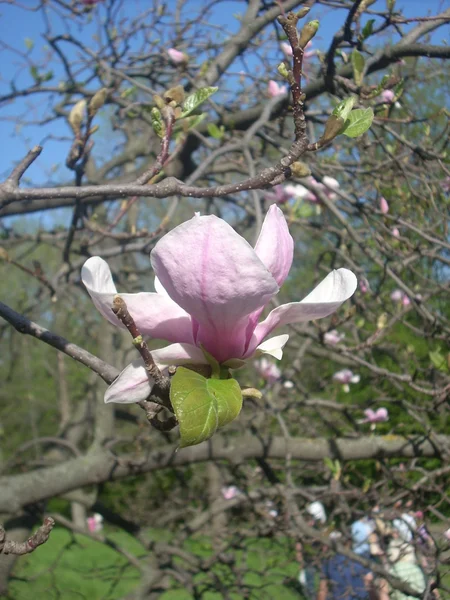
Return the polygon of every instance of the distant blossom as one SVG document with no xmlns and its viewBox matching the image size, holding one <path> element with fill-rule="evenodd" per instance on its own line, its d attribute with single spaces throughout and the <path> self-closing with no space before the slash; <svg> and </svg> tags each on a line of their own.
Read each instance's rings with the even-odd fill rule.
<svg viewBox="0 0 450 600">
<path fill-rule="evenodd" d="M 317 188 L 317 190 L 323 193 L 332 201 L 336 200 L 337 196 L 334 190 L 341 188 L 339 182 L 334 178 L 328 176 L 324 176 L 322 182 L 318 182 L 313 176 L 305 177 L 305 182 L 313 187 Z M 314 203 L 320 203 L 320 199 L 314 192 L 309 190 L 300 184 L 294 185 L 289 185 L 285 186 L 286 191 L 299 199 Z"/>
<path fill-rule="evenodd" d="M 373 424 L 381 422 L 386 422 L 389 418 L 388 411 L 385 407 L 381 407 L 376 410 L 368 409 L 364 410 L 365 418 L 359 422 L 362 423 L 368 423 Z"/>
<path fill-rule="evenodd" d="M 87 524 L 89 532 L 94 533 L 99 531 L 103 529 L 103 521 L 104 519 L 102 515 L 98 513 L 93 513 L 95 514 L 87 519 Z"/>
<path fill-rule="evenodd" d="M 344 369 L 337 372 L 333 375 L 333 380 L 343 385 L 343 390 L 348 393 L 350 390 L 349 383 L 355 384 L 360 381 L 360 377 L 358 374 L 354 374 L 350 369 Z"/>
<path fill-rule="evenodd" d="M 392 228 L 392 234 L 395 238 L 399 238 L 400 237 L 400 233 L 398 228 L 397 227 L 393 227 L 395 228 Z"/>
<path fill-rule="evenodd" d="M 395 94 L 393 90 L 386 89 L 388 90 L 382 90 L 384 91 L 380 94 L 381 100 L 385 103 L 390 103 L 394 102 Z"/>
<path fill-rule="evenodd" d="M 221 488 L 221 492 L 224 499 L 227 500 L 231 500 L 237 497 L 243 493 L 236 486 L 232 485 L 233 486 L 225 486 Z"/>
<path fill-rule="evenodd" d="M 287 89 L 286 86 L 283 86 L 279 84 L 275 81 L 274 80 L 270 80 L 268 84 L 268 86 L 267 91 L 269 96 L 273 98 L 281 95 L 285 95 L 287 93 Z"/>
<path fill-rule="evenodd" d="M 401 304 L 404 306 L 408 306 L 411 304 L 411 300 L 406 293 L 399 289 L 395 289 L 390 295 L 391 300 L 396 303 Z"/>
<path fill-rule="evenodd" d="M 359 288 L 362 294 L 366 294 L 369 291 L 370 287 L 368 282 L 367 279 L 363 278 L 362 277 L 359 281 Z"/>
<path fill-rule="evenodd" d="M 450 543 L 450 528 L 448 529 L 444 532 L 444 536 Z"/>
<path fill-rule="evenodd" d="M 285 204 L 292 199 L 292 194 L 288 193 L 287 186 L 279 185 L 275 185 L 271 190 L 264 192 L 264 198 L 269 201 L 275 202 L 279 205 Z"/>
<path fill-rule="evenodd" d="M 284 43 L 281 43 L 280 47 L 283 53 L 286 57 L 291 57 L 293 56 L 293 52 L 292 48 L 290 44 L 286 42 L 282 42 Z"/>
<path fill-rule="evenodd" d="M 280 379 L 282 374 L 281 370 L 272 362 L 266 358 L 262 358 L 254 363 L 257 370 L 262 377 L 269 383 L 273 383 Z"/>
<path fill-rule="evenodd" d="M 339 343 L 344 339 L 345 335 L 344 333 L 340 333 L 336 330 L 332 330 L 327 332 L 324 334 L 324 342 L 329 345 L 335 345 Z"/>
<path fill-rule="evenodd" d="M 389 205 L 387 201 L 384 197 L 381 197 L 379 203 L 381 212 L 386 215 L 389 211 Z"/>
<path fill-rule="evenodd" d="M 187 55 L 184 53 L 174 48 L 168 48 L 167 52 L 170 58 L 174 64 L 182 64 L 187 62 Z"/>
</svg>

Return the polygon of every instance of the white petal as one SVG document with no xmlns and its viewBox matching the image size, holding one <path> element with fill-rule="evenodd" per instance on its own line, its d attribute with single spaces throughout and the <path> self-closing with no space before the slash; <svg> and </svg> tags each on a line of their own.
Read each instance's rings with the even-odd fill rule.
<svg viewBox="0 0 450 600">
<path fill-rule="evenodd" d="M 256 348 L 256 356 L 263 354 L 268 354 L 281 361 L 283 354 L 283 349 L 287 342 L 289 338 L 289 334 L 283 334 L 281 335 L 275 336 L 265 341 Z"/>
<path fill-rule="evenodd" d="M 154 384 L 154 380 L 148 376 L 148 373 L 141 358 L 134 361 L 123 370 L 118 377 L 109 387 L 106 391 L 104 398 L 105 403 L 109 403 L 113 402 L 126 404 L 133 403 L 146 399 L 149 395 Z"/>
</svg>

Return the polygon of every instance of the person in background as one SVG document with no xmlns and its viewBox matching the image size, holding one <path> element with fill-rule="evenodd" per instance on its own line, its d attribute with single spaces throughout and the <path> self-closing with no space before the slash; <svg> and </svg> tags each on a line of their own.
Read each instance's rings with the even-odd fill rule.
<svg viewBox="0 0 450 600">
<path fill-rule="evenodd" d="M 337 553 L 322 562 L 319 590 L 315 600 L 380 600 L 375 584 L 373 573 L 366 567 L 342 554 Z M 352 528 L 353 539 L 348 541 L 346 545 L 353 550 L 358 549 L 358 554 L 366 558 L 369 552 L 369 546 L 368 537 L 371 532 L 370 527 L 364 523 L 364 527 L 360 525 Z M 362 522 L 358 521 L 352 525 Z"/>
</svg>

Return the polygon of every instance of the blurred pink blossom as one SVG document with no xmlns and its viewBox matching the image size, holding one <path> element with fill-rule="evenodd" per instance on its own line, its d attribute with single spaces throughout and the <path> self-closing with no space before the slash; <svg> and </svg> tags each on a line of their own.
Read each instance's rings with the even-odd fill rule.
<svg viewBox="0 0 450 600">
<path fill-rule="evenodd" d="M 359 286 L 361 293 L 365 294 L 369 291 L 369 287 L 370 287 L 368 282 L 367 279 L 363 278 L 362 277 L 359 281 Z"/>
<path fill-rule="evenodd" d="M 255 362 L 255 366 L 260 375 L 269 383 L 273 383 L 281 378 L 282 372 L 274 363 L 269 360 L 265 358 L 261 358 L 261 359 Z"/>
<path fill-rule="evenodd" d="M 399 238 L 400 237 L 400 233 L 398 228 L 397 227 L 393 227 L 395 228 L 392 228 L 392 234 L 395 238 Z"/>
<path fill-rule="evenodd" d="M 306 57 L 306 59 L 311 57 L 315 55 L 316 53 L 316 51 L 312 50 L 307 51 L 307 49 L 312 47 L 313 43 L 311 39 L 306 45 L 304 49 L 304 60 Z"/>
<path fill-rule="evenodd" d="M 317 188 L 317 190 L 325 194 L 329 200 L 334 201 L 337 197 L 336 193 L 332 190 L 336 190 L 340 188 L 339 182 L 334 178 L 327 176 L 323 176 L 323 183 L 316 180 L 312 175 L 304 179 L 310 186 Z M 286 191 L 293 196 L 312 203 L 320 203 L 320 200 L 317 195 L 300 184 L 294 185 L 290 184 L 285 187 Z"/>
<path fill-rule="evenodd" d="M 349 391 L 348 384 L 353 383 L 357 383 L 360 381 L 360 377 L 358 374 L 354 374 L 350 369 L 344 369 L 337 372 L 333 375 L 333 380 L 344 385 L 344 390 Z"/>
<path fill-rule="evenodd" d="M 292 196 L 298 199 L 308 201 L 314 203 L 318 202 L 316 195 L 300 184 L 295 185 L 291 184 L 285 186 L 286 192 Z"/>
<path fill-rule="evenodd" d="M 450 191 L 450 176 L 448 176 L 441 182 L 441 186 L 443 190 L 443 191 L 448 192 Z"/>
<path fill-rule="evenodd" d="M 374 411 L 370 408 L 365 410 L 364 409 L 365 419 L 361 420 L 360 423 L 371 423 L 371 424 L 388 421 L 389 417 L 387 408 L 381 407 Z"/>
<path fill-rule="evenodd" d="M 275 202 L 280 205 L 287 203 L 288 201 L 292 199 L 292 194 L 288 192 L 287 188 L 290 186 L 276 185 L 270 190 L 264 193 L 264 198 L 272 202 Z"/>
<path fill-rule="evenodd" d="M 174 48 L 168 48 L 167 52 L 170 58 L 174 64 L 182 64 L 187 62 L 187 55 L 184 53 Z"/>
<path fill-rule="evenodd" d="M 401 290 L 399 289 L 395 289 L 390 295 L 390 297 L 393 302 L 400 303 L 404 306 L 408 306 L 412 303 L 411 302 L 410 298 Z"/>
<path fill-rule="evenodd" d="M 444 532 L 444 536 L 450 543 L 450 528 L 448 529 Z"/>
<path fill-rule="evenodd" d="M 236 486 L 232 485 L 233 486 L 225 486 L 221 488 L 221 492 L 224 499 L 226 500 L 230 500 L 235 498 L 242 494 L 242 492 Z"/>
<path fill-rule="evenodd" d="M 283 53 L 286 57 L 291 57 L 293 56 L 293 52 L 292 48 L 290 44 L 286 42 L 282 42 L 280 46 Z"/>
<path fill-rule="evenodd" d="M 103 520 L 104 520 L 102 515 L 98 513 L 94 513 L 93 517 L 88 517 L 87 522 L 89 532 L 94 533 L 99 531 L 103 529 Z"/>
<path fill-rule="evenodd" d="M 287 90 L 285 86 L 279 85 L 276 81 L 272 80 L 270 80 L 268 84 L 267 92 L 270 97 L 275 97 L 286 94 Z"/>
<path fill-rule="evenodd" d="M 387 90 L 382 90 L 384 91 L 380 94 L 381 100 L 385 103 L 391 103 L 394 101 L 395 95 L 394 91 L 389 89 Z"/>
<path fill-rule="evenodd" d="M 331 345 L 335 345 L 339 343 L 344 339 L 345 335 L 344 333 L 340 333 L 336 330 L 332 330 L 327 332 L 324 334 L 324 339 L 325 343 Z"/>
<path fill-rule="evenodd" d="M 389 211 L 389 205 L 387 201 L 384 197 L 381 197 L 379 202 L 380 206 L 380 209 L 383 214 L 387 214 Z"/>
</svg>

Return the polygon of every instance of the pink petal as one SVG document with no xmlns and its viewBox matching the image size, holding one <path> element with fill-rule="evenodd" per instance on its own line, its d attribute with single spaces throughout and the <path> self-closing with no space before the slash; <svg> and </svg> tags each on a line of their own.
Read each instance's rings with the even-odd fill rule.
<svg viewBox="0 0 450 600">
<path fill-rule="evenodd" d="M 333 271 L 306 297 L 300 302 L 291 303 L 280 306 L 272 311 L 265 320 L 257 325 L 245 356 L 251 356 L 258 345 L 274 328 L 291 323 L 308 321 L 328 316 L 337 310 L 341 304 L 353 295 L 357 286 L 356 276 L 349 270 L 343 268 Z"/>
<path fill-rule="evenodd" d="M 114 402 L 119 403 L 133 403 L 146 399 L 149 395 L 154 384 L 154 380 L 150 378 L 142 360 L 137 358 L 124 369 L 106 391 L 104 399 L 106 403 Z M 155 362 L 161 370 L 170 365 L 205 364 L 206 362 L 202 351 L 198 348 L 189 344 L 173 344 L 164 348 L 151 351 L 152 355 Z"/>
<path fill-rule="evenodd" d="M 380 209 L 382 213 L 383 214 L 387 214 L 389 211 L 389 205 L 387 201 L 384 197 L 381 197 L 380 200 Z"/>
<path fill-rule="evenodd" d="M 286 220 L 282 211 L 273 203 L 267 213 L 255 246 L 255 251 L 257 255 L 272 275 L 280 287 L 283 284 L 290 270 L 293 260 L 294 244 L 293 239 L 289 232 Z"/>
<path fill-rule="evenodd" d="M 192 323 L 190 316 L 167 296 L 162 294 L 145 292 L 134 294 L 120 294 L 125 301 L 131 315 L 143 335 L 149 335 L 154 338 L 177 342 L 193 343 Z M 102 315 L 113 324 L 124 329 L 122 324 L 116 317 L 112 311 L 113 298 L 117 293 L 108 264 L 99 257 L 92 257 L 83 265 L 81 274 L 83 282 L 95 305 Z"/>
<path fill-rule="evenodd" d="M 249 315 L 268 303 L 278 290 L 278 285 L 249 244 L 224 221 L 214 216 L 197 216 L 172 230 L 157 243 L 151 254 L 152 265 L 158 277 L 172 299 L 195 319 L 196 333 L 195 344 L 202 344 L 219 361 L 242 357 L 246 339 L 246 328 Z"/>
</svg>

